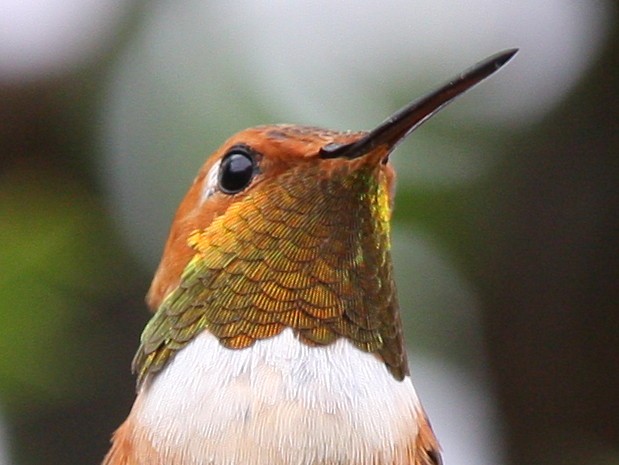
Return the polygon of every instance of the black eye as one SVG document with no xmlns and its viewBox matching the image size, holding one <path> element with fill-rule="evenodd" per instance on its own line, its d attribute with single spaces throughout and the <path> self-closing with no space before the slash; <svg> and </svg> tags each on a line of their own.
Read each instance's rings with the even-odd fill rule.
<svg viewBox="0 0 619 465">
<path fill-rule="evenodd" d="M 239 192 L 246 188 L 250 183 L 255 173 L 255 163 L 254 158 L 246 148 L 232 148 L 224 157 L 221 162 L 219 170 L 218 181 L 220 190 L 227 194 L 234 194 Z"/>
</svg>

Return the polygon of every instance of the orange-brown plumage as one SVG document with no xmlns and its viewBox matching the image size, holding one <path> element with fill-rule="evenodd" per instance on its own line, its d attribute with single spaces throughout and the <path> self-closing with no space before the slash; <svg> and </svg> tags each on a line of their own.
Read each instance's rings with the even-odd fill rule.
<svg viewBox="0 0 619 465">
<path fill-rule="evenodd" d="M 142 350 L 136 357 L 135 366 L 141 378 L 151 371 L 157 371 L 200 330 L 207 328 L 227 347 L 234 349 L 249 347 L 257 340 L 275 336 L 287 328 L 294 329 L 303 343 L 325 346 L 344 336 L 362 350 L 379 354 L 396 377 L 400 380 L 408 371 L 402 338 L 389 250 L 389 223 L 394 181 L 393 168 L 386 162 L 387 148 L 382 146 L 368 156 L 353 160 L 320 158 L 322 148 L 331 144 L 344 145 L 358 141 L 368 133 L 340 133 L 311 127 L 279 125 L 246 129 L 228 140 L 205 164 L 179 208 L 162 261 L 149 294 L 149 302 L 161 310 L 150 325 L 152 338 L 147 327 Z M 202 192 L 205 178 L 213 166 L 235 147 L 248 147 L 257 159 L 258 172 L 245 190 L 233 196 L 218 192 L 204 202 Z"/>
<path fill-rule="evenodd" d="M 230 197 L 222 197 L 200 206 L 201 183 L 211 167 L 224 155 L 229 148 L 241 142 L 255 148 L 257 152 L 268 155 L 267 163 L 270 175 L 275 177 L 289 168 L 291 164 L 301 164 L 315 158 L 320 148 L 330 143 L 346 144 L 359 139 L 364 133 L 342 133 L 319 128 L 289 125 L 277 125 L 251 128 L 237 134 L 226 141 L 203 165 L 178 209 L 174 219 L 159 267 L 147 296 L 147 302 L 152 311 L 156 311 L 165 296 L 178 285 L 182 271 L 193 255 L 193 250 L 187 245 L 187 239 L 190 233 L 198 229 L 205 229 L 214 218 L 226 210 L 230 203 L 237 199 Z"/>
<path fill-rule="evenodd" d="M 516 52 L 510 50 L 486 60 L 426 97 L 412 103 L 370 132 L 338 132 L 313 127 L 289 125 L 260 126 L 242 131 L 226 141 L 203 165 L 176 213 L 161 261 L 146 300 L 155 313 L 144 331 L 132 366 L 138 375 L 138 396 L 130 415 L 116 433 L 103 465 L 218 465 L 242 463 L 246 465 L 440 465 L 439 446 L 410 380 L 402 334 L 390 252 L 390 222 L 394 193 L 394 173 L 388 157 L 398 142 L 449 101 L 498 69 Z"/>
</svg>

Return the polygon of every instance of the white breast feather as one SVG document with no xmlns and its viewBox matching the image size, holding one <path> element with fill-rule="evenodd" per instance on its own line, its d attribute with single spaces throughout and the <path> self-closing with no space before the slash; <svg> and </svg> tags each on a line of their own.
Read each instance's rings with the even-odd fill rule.
<svg viewBox="0 0 619 465">
<path fill-rule="evenodd" d="M 136 423 L 155 449 L 171 464 L 182 456 L 182 464 L 305 465 L 340 463 L 362 465 L 405 462 L 404 456 L 417 432 L 416 420 L 420 406 L 410 378 L 398 382 L 375 355 L 362 352 L 343 338 L 326 347 L 310 347 L 298 341 L 289 328 L 277 337 L 256 342 L 250 349 L 234 350 L 224 348 L 214 336 L 205 331 L 175 356 L 165 369 L 143 385 L 133 413 Z"/>
</svg>

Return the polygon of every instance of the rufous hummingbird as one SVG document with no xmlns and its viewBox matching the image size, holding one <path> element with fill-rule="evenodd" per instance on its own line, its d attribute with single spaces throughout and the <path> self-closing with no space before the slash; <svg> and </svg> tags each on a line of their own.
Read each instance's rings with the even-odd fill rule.
<svg viewBox="0 0 619 465">
<path fill-rule="evenodd" d="M 394 171 L 388 158 L 399 142 L 450 101 L 496 71 L 516 53 L 515 49 L 501 52 L 472 67 L 432 93 L 409 104 L 370 132 L 340 132 L 298 125 L 261 126 L 244 130 L 227 140 L 204 164 L 176 213 L 162 259 L 146 299 L 155 314 L 145 328 L 132 367 L 138 378 L 137 397 L 129 416 L 113 436 L 113 444 L 103 463 L 109 465 L 440 465 L 440 448 L 411 381 L 402 332 L 390 250 L 390 220 L 394 197 Z"/>
</svg>

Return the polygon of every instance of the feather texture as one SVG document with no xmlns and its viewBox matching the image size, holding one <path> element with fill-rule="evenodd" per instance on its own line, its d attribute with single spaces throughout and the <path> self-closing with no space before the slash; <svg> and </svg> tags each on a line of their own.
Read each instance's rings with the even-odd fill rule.
<svg viewBox="0 0 619 465">
<path fill-rule="evenodd" d="M 294 329 L 302 342 L 312 345 L 328 345 L 342 337 L 348 339 L 359 349 L 380 355 L 396 379 L 402 379 L 407 370 L 391 261 L 389 229 L 390 205 L 387 181 L 380 167 L 361 159 L 357 165 L 327 172 L 328 165 L 297 163 L 276 177 L 264 179 L 259 186 L 234 202 L 206 228 L 196 230 L 187 238 L 194 255 L 183 271 L 178 287 L 167 296 L 145 329 L 133 366 L 141 382 L 147 374 L 161 370 L 172 356 L 205 328 L 219 338 L 224 346 L 234 349 L 249 347 L 257 340 L 273 337 L 287 328 Z"/>
</svg>

